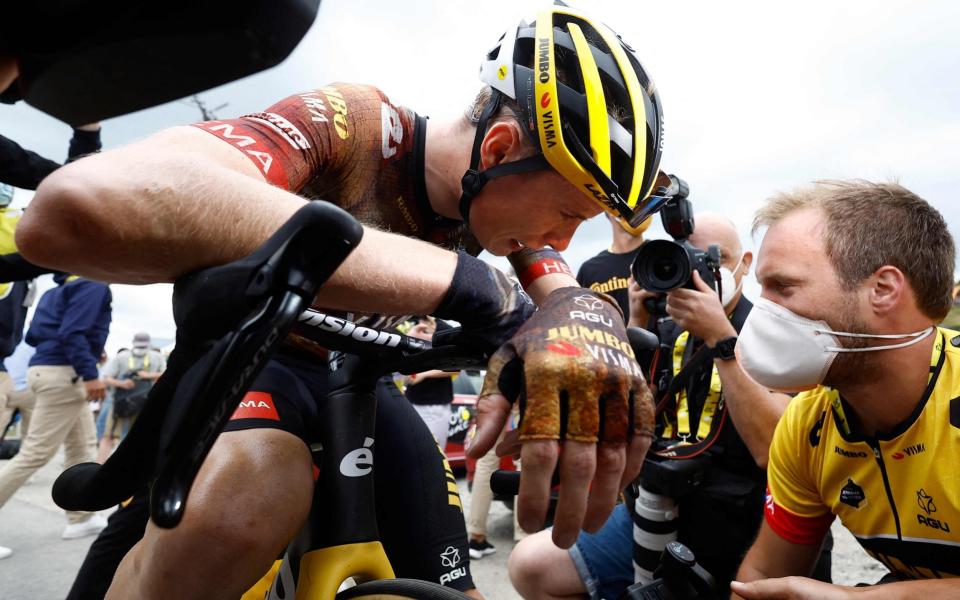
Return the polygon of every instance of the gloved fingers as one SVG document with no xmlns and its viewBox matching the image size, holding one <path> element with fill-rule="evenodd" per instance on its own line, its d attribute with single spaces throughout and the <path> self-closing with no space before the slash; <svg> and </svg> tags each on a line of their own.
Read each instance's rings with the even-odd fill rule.
<svg viewBox="0 0 960 600">
<path fill-rule="evenodd" d="M 503 395 L 511 402 L 515 401 L 518 394 L 522 389 L 522 381 L 518 382 L 516 380 L 522 377 L 522 362 L 519 358 L 515 347 L 510 341 L 502 346 L 493 354 L 488 362 L 486 374 L 481 388 L 480 397 L 497 394 Z"/>
<path fill-rule="evenodd" d="M 550 502 L 552 476 L 557 464 L 558 444 L 552 440 L 532 440 L 524 443 L 521 452 L 521 476 L 519 494 L 516 500 L 516 506 L 518 523 L 524 530 L 532 533 L 543 528 Z"/>
<path fill-rule="evenodd" d="M 606 378 L 603 393 L 600 398 L 599 406 L 601 412 L 600 417 L 602 425 L 598 438 L 602 441 L 612 444 L 626 444 L 631 430 L 630 417 L 630 390 L 632 381 L 620 372 L 610 370 Z"/>
<path fill-rule="evenodd" d="M 564 419 L 568 404 L 565 393 L 561 403 L 561 393 L 565 391 L 565 385 L 570 376 L 570 371 L 577 367 L 563 356 L 557 356 L 553 350 L 527 352 L 524 358 L 524 380 L 525 388 L 521 401 L 520 439 L 524 442 L 535 440 L 558 440 L 565 424 Z"/>
<path fill-rule="evenodd" d="M 496 442 L 510 415 L 511 403 L 502 395 L 497 393 L 479 397 L 476 407 L 476 412 L 477 423 L 473 437 L 469 442 L 466 452 L 469 457 L 478 459 L 487 454 Z"/>
<path fill-rule="evenodd" d="M 555 514 L 552 537 L 555 544 L 562 548 L 568 548 L 574 544 L 581 529 L 586 512 L 590 493 L 590 485 L 593 479 L 597 461 L 596 453 L 597 449 L 596 444 L 568 440 L 563 443 L 559 460 L 560 464 L 560 491 Z M 527 465 L 523 463 L 523 470 Z"/>
<path fill-rule="evenodd" d="M 627 448 L 626 444 L 613 444 L 601 442 L 597 445 L 596 454 L 596 469 L 591 487 L 587 510 L 582 527 L 586 532 L 594 533 L 602 527 L 613 510 L 621 490 L 620 483 L 625 465 Z"/>
<path fill-rule="evenodd" d="M 593 444 L 597 442 L 600 431 L 601 407 L 600 396 L 608 375 L 607 369 L 602 365 L 590 365 L 586 368 L 580 365 L 577 373 L 571 370 L 562 373 L 557 382 L 561 388 L 554 393 L 559 403 L 559 417 L 563 427 L 562 441 L 573 441 Z M 544 402 L 548 399 L 544 397 L 540 400 Z"/>
</svg>

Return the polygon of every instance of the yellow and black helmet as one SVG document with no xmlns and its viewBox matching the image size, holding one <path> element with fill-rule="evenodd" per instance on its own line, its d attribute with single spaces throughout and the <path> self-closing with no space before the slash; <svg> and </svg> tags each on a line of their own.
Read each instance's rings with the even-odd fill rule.
<svg viewBox="0 0 960 600">
<path fill-rule="evenodd" d="M 660 208 L 665 199 L 660 194 L 660 187 L 670 185 L 664 178 L 658 180 L 663 131 L 662 111 L 656 88 L 632 50 L 614 31 L 582 12 L 558 3 L 539 12 L 534 23 L 522 22 L 506 32 L 481 66 L 480 79 L 493 89 L 493 97 L 478 125 L 478 139 L 485 133 L 487 119 L 498 109 L 501 95 L 512 99 L 519 107 L 520 119 L 543 154 L 520 162 L 510 172 L 530 171 L 545 162 L 630 229 L 638 226 Z M 475 163 L 464 179 L 464 192 L 469 192 L 470 179 L 480 179 L 476 192 L 488 178 L 502 175 L 490 169 L 485 177 L 477 173 Z"/>
</svg>

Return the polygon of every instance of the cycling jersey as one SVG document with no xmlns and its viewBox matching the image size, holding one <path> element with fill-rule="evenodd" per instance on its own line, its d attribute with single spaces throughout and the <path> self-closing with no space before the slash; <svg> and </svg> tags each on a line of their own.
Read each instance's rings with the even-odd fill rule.
<svg viewBox="0 0 960 600">
<path fill-rule="evenodd" d="M 234 146 L 250 159 L 270 183 L 309 199 L 323 199 L 339 206 L 364 223 L 385 230 L 422 239 L 446 248 L 467 250 L 476 255 L 481 249 L 463 222 L 441 217 L 433 211 L 428 200 L 424 176 L 424 152 L 426 119 L 405 108 L 396 106 L 377 88 L 366 85 L 338 83 L 286 98 L 266 110 L 230 120 L 204 122 L 194 125 Z"/>
<path fill-rule="evenodd" d="M 853 430 L 847 417 L 851 410 L 836 390 L 822 386 L 793 398 L 777 428 L 770 449 L 765 517 L 770 527 L 784 539 L 797 544 L 819 544 L 836 515 L 869 554 L 886 565 L 894 574 L 906 578 L 934 578 L 960 575 L 960 398 L 960 334 L 940 328 L 931 357 L 929 383 L 912 416 L 888 433 L 870 437 Z"/>
</svg>

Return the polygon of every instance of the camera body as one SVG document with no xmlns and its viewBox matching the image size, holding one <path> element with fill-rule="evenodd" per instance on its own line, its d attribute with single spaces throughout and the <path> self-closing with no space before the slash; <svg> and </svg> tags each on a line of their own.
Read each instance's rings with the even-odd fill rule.
<svg viewBox="0 0 960 600">
<path fill-rule="evenodd" d="M 718 246 L 712 245 L 705 251 L 690 244 L 687 238 L 694 232 L 695 225 L 690 201 L 685 194 L 675 196 L 665 203 L 660 212 L 664 227 L 674 240 L 649 240 L 642 245 L 631 267 L 633 276 L 640 286 L 649 291 L 663 293 L 682 287 L 693 289 L 695 287 L 692 280 L 693 273 L 697 272 L 706 284 L 716 290 L 718 284 L 717 277 L 720 265 L 720 254 Z"/>
</svg>

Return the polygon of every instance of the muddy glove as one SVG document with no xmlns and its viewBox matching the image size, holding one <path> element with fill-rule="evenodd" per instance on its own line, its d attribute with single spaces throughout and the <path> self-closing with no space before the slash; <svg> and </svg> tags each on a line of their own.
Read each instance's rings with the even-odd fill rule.
<svg viewBox="0 0 960 600">
<path fill-rule="evenodd" d="M 626 443 L 634 434 L 653 435 L 654 413 L 650 395 L 627 338 L 622 316 L 615 300 L 606 295 L 581 288 L 569 287 L 556 290 L 549 295 L 544 304 L 491 359 L 481 397 L 502 392 L 509 400 L 521 402 L 520 440 L 570 440 L 584 442 Z"/>
<path fill-rule="evenodd" d="M 639 472 L 652 439 L 654 412 L 651 397 L 628 342 L 619 308 L 611 297 L 574 286 L 553 291 L 533 316 L 517 332 L 492 358 L 478 404 L 478 427 L 467 454 L 476 459 L 491 449 L 509 415 L 511 402 L 520 402 L 521 414 L 518 440 L 505 439 L 497 448 L 498 455 L 520 453 L 523 467 L 516 507 L 519 524 L 528 532 L 542 528 L 551 502 L 554 472 L 559 471 L 560 491 L 554 514 L 553 543 L 562 548 L 571 547 L 581 530 L 596 532 L 606 521 L 617 500 L 618 494 Z"/>
</svg>

